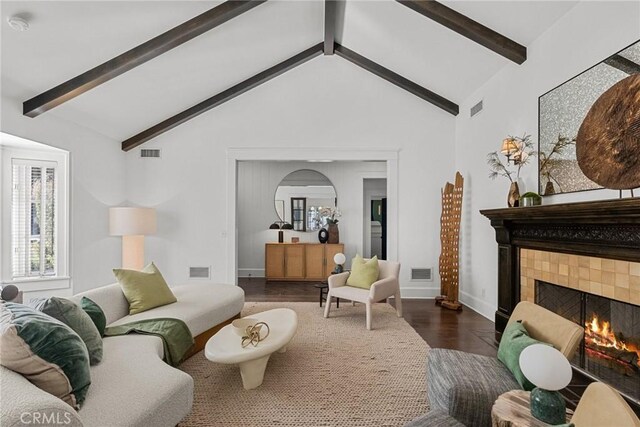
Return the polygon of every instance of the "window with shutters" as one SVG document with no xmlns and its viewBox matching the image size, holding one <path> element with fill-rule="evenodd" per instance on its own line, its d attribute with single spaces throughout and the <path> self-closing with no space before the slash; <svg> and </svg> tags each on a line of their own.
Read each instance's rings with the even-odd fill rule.
<svg viewBox="0 0 640 427">
<path fill-rule="evenodd" d="M 56 236 L 57 232 L 56 221 L 56 178 L 57 164 L 52 162 L 12 159 L 12 211 L 11 215 L 12 239 L 12 275 L 13 279 L 20 278 L 50 276 L 56 276 L 57 272 L 56 253 Z"/>
<path fill-rule="evenodd" d="M 0 133 L 2 137 L 0 155 L 1 169 L 0 180 L 2 191 L 1 229 L 2 241 L 0 248 L 0 278 L 2 284 L 14 283 L 22 290 L 29 292 L 43 291 L 51 289 L 64 289 L 70 287 L 68 260 L 69 225 L 68 220 L 68 152 L 19 138 Z"/>
</svg>

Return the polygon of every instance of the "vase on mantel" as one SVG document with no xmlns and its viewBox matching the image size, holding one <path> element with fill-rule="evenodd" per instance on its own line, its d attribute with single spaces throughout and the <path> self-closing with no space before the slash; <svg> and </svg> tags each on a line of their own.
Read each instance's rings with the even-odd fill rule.
<svg viewBox="0 0 640 427">
<path fill-rule="evenodd" d="M 520 196 L 518 183 L 516 182 L 512 182 L 509 189 L 508 197 L 507 202 L 508 200 L 508 206 L 511 207 L 517 207 L 519 206 L 519 202 Z"/>
<path fill-rule="evenodd" d="M 339 243 L 340 239 L 339 238 L 339 229 L 337 224 L 335 223 L 330 223 L 327 225 L 328 233 L 328 240 L 327 242 L 331 244 L 335 244 Z"/>
</svg>

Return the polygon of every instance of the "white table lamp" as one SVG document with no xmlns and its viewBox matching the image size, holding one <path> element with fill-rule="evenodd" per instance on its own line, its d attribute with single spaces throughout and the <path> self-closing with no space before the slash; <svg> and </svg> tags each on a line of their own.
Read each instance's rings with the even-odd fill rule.
<svg viewBox="0 0 640 427">
<path fill-rule="evenodd" d="M 563 354 L 551 346 L 543 344 L 533 344 L 522 351 L 519 361 L 522 372 L 529 381 L 537 387 L 531 392 L 531 412 L 534 417 L 547 423 L 554 425 L 566 423 L 566 406 L 564 398 L 558 391 L 564 388 L 570 383 L 572 376 L 572 370 L 569 362 Z"/>
<path fill-rule="evenodd" d="M 122 236 L 122 268 L 128 269 L 141 270 L 144 266 L 144 236 L 154 234 L 157 228 L 156 215 L 155 209 L 151 208 L 127 207 L 114 207 L 109 209 L 109 216 L 110 234 L 113 236 Z"/>
<path fill-rule="evenodd" d="M 344 254 L 342 253 L 338 253 L 334 255 L 334 262 L 336 265 L 334 270 L 333 271 L 334 274 L 338 274 L 343 272 L 344 270 L 344 263 L 346 262 L 346 258 Z"/>
</svg>

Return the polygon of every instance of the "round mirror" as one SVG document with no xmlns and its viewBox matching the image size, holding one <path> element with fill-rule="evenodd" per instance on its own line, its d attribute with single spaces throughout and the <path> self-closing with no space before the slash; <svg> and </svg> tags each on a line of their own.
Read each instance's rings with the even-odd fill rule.
<svg viewBox="0 0 640 427">
<path fill-rule="evenodd" d="M 319 172 L 307 169 L 295 171 L 284 177 L 278 186 L 275 193 L 275 208 L 280 221 L 291 224 L 296 231 L 308 232 L 317 231 L 326 226 L 326 220 L 331 214 L 331 209 L 335 209 L 337 205 L 337 196 L 334 186 L 326 176 Z"/>
</svg>

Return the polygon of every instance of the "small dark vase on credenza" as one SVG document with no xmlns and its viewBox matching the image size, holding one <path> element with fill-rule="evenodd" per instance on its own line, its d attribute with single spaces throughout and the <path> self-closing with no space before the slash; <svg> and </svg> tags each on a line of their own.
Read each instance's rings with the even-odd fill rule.
<svg viewBox="0 0 640 427">
<path fill-rule="evenodd" d="M 330 223 L 327 225 L 329 237 L 328 238 L 328 243 L 331 244 L 335 244 L 339 243 L 340 239 L 339 238 L 339 232 L 338 225 L 334 223 Z"/>
<path fill-rule="evenodd" d="M 327 243 L 329 236 L 328 232 L 326 228 L 321 228 L 318 234 L 318 236 L 319 242 L 323 244 Z"/>
</svg>

